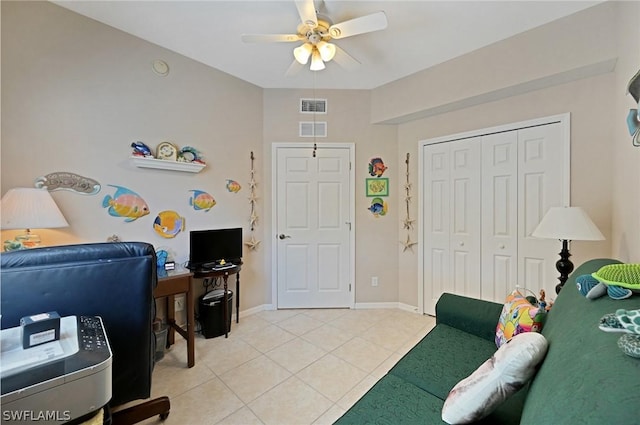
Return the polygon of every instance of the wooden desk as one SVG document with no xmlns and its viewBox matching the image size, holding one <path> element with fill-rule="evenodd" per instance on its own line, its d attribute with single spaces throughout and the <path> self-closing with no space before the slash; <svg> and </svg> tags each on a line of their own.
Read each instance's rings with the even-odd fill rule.
<svg viewBox="0 0 640 425">
<path fill-rule="evenodd" d="M 157 286 L 154 291 L 154 298 L 166 298 L 166 308 L 167 322 L 169 326 L 169 330 L 167 338 L 167 347 L 175 343 L 175 331 L 187 340 L 187 363 L 189 368 L 195 366 L 195 316 L 194 301 L 191 286 L 191 281 L 192 273 L 187 270 L 175 270 L 164 273 L 159 274 Z M 187 321 L 186 330 L 176 324 L 175 317 L 175 295 L 185 294 L 186 302 L 186 319 Z"/>
<path fill-rule="evenodd" d="M 236 298 L 236 323 L 239 323 L 239 288 L 241 264 L 226 269 L 218 270 L 200 270 L 194 271 L 193 277 L 202 279 L 222 277 L 224 285 L 223 300 L 223 312 L 225 320 L 225 338 L 228 338 L 228 331 L 230 323 L 228 321 L 228 296 L 227 292 L 228 286 L 228 276 L 235 274 L 236 276 L 236 292 L 234 295 Z"/>
</svg>

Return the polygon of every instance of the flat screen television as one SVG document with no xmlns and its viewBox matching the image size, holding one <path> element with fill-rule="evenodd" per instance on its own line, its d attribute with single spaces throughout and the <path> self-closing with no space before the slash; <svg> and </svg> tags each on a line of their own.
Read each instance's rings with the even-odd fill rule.
<svg viewBox="0 0 640 425">
<path fill-rule="evenodd" d="M 196 230 L 190 232 L 190 242 L 189 265 L 189 269 L 196 269 L 204 267 L 211 267 L 216 263 L 223 259 L 227 262 L 237 264 L 241 261 L 243 244 L 242 239 L 242 228 L 230 228 L 226 229 Z"/>
</svg>

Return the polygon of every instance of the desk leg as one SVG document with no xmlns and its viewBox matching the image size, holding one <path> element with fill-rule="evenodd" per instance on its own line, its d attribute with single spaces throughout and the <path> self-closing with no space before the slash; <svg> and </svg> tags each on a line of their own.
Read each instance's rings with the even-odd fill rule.
<svg viewBox="0 0 640 425">
<path fill-rule="evenodd" d="M 190 368 L 195 365 L 195 311 L 193 295 L 191 288 L 191 283 L 190 281 L 189 289 L 185 295 L 186 299 L 186 311 L 187 331 L 188 367 Z"/>
<path fill-rule="evenodd" d="M 175 331 L 173 325 L 175 322 L 175 299 L 174 295 L 170 295 L 166 297 L 166 310 L 168 330 L 167 341 L 166 347 L 168 348 L 175 343 Z"/>
<path fill-rule="evenodd" d="M 228 309 L 228 273 L 223 276 L 224 287 L 223 298 L 224 308 L 223 306 L 223 311 L 225 323 L 225 338 L 228 338 L 229 319 L 228 314 L 229 314 Z"/>
<path fill-rule="evenodd" d="M 239 302 L 240 296 L 239 292 L 240 282 L 239 283 L 240 277 L 240 272 L 236 273 L 236 295 L 235 293 L 236 301 L 236 323 L 239 323 Z"/>
</svg>

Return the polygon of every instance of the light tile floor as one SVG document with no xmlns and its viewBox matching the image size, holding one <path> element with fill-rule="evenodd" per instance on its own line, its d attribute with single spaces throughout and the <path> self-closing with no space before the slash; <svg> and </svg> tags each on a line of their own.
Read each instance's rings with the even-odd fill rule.
<svg viewBox="0 0 640 425">
<path fill-rule="evenodd" d="M 156 365 L 153 376 L 152 396 L 169 395 L 171 402 L 171 412 L 164 424 L 169 425 L 240 424 L 275 424 L 280 425 L 331 424 L 349 408 L 435 325 L 435 318 L 399 310 L 386 309 L 348 310 L 344 309 L 264 311 L 241 319 L 239 324 L 233 323 L 228 339 L 221 337 L 206 339 L 198 334 L 196 338 L 196 365 L 192 368 L 186 368 L 186 342 L 177 335 L 176 343 Z M 152 424 L 160 422 L 157 416 L 142 423 Z"/>
</svg>

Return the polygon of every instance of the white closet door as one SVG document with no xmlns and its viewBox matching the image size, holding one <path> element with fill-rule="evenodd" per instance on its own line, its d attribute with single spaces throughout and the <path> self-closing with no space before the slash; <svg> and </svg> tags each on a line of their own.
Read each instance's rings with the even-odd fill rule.
<svg viewBox="0 0 640 425">
<path fill-rule="evenodd" d="M 436 144 L 427 146 L 423 150 L 423 198 L 430 201 L 424 206 L 423 223 L 423 234 L 424 246 L 423 253 L 424 308 L 426 313 L 435 315 L 435 305 L 442 292 L 454 292 L 455 290 L 449 277 L 450 237 L 449 233 L 450 223 L 450 215 L 449 206 L 450 200 L 449 161 L 449 149 L 448 144 Z"/>
<path fill-rule="evenodd" d="M 518 142 L 517 131 L 510 131 L 482 137 L 482 282 L 482 299 L 502 302 L 507 293 L 514 288 L 518 280 L 517 268 L 518 264 L 518 210 L 517 206 L 518 174 Z"/>
<path fill-rule="evenodd" d="M 518 203 L 519 217 L 518 221 L 519 247 L 518 284 L 538 294 L 540 289 L 545 289 L 547 294 L 555 296 L 555 287 L 557 283 L 557 272 L 555 266 L 561 246 L 560 241 L 534 238 L 530 236 L 550 207 L 565 205 L 569 198 L 566 172 L 567 174 L 568 153 L 562 144 L 562 126 L 558 123 L 518 130 L 518 167 L 519 171 L 518 190 Z"/>
<path fill-rule="evenodd" d="M 481 138 L 475 138 L 450 143 L 451 176 L 450 174 L 451 194 L 450 206 L 451 222 L 450 236 L 451 246 L 450 280 L 452 280 L 455 293 L 472 297 L 480 298 L 481 294 L 480 276 L 481 270 L 481 214 Z"/>
<path fill-rule="evenodd" d="M 544 288 L 552 297 L 557 279 L 555 265 L 560 247 L 559 241 L 531 238 L 531 234 L 550 207 L 569 204 L 569 116 L 565 115 L 546 118 L 444 137 L 422 142 L 422 226 L 421 241 L 422 250 L 422 311 L 434 315 L 437 299 L 445 291 L 502 303 L 508 293 L 518 286 L 528 288 L 537 295 Z"/>
<path fill-rule="evenodd" d="M 437 144 L 425 147 L 423 154 L 424 173 L 423 178 L 424 199 L 430 200 L 424 211 L 423 239 L 425 243 L 424 252 L 424 289 L 425 311 L 430 314 L 435 314 L 435 304 L 442 293 L 447 292 L 479 297 L 481 293 L 479 281 L 480 271 L 480 246 L 481 242 L 480 223 L 480 159 L 481 151 L 480 140 L 477 138 L 443 144 Z"/>
</svg>

